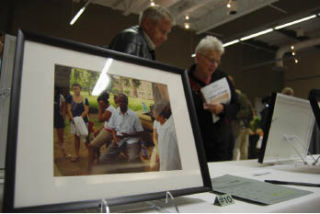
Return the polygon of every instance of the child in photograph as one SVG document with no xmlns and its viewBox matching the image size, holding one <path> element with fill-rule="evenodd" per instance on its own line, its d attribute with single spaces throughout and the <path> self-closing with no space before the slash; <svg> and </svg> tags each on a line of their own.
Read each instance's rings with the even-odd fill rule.
<svg viewBox="0 0 320 214">
<path fill-rule="evenodd" d="M 72 86 L 73 95 L 68 97 L 67 100 L 67 111 L 70 118 L 71 123 L 70 124 L 70 130 L 71 134 L 74 134 L 75 154 L 75 156 L 70 160 L 74 162 L 79 160 L 80 140 L 80 135 L 77 133 L 75 123 L 75 119 L 77 116 L 77 119 L 82 118 L 85 124 L 88 124 L 88 118 L 89 104 L 88 99 L 81 96 L 80 91 L 81 93 L 81 88 L 80 84 L 76 83 L 75 82 Z"/>
</svg>

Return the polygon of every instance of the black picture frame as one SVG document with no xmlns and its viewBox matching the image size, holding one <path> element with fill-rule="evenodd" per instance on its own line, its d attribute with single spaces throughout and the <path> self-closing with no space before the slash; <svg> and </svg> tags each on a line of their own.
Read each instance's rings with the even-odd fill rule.
<svg viewBox="0 0 320 214">
<path fill-rule="evenodd" d="M 320 129 L 320 109 L 319 105 L 320 99 L 320 89 L 313 89 L 309 92 L 309 96 L 308 96 L 310 104 L 311 104 L 314 115 L 319 129 Z"/>
<path fill-rule="evenodd" d="M 201 137 L 198 125 L 187 74 L 185 70 L 161 63 L 144 59 L 95 46 L 63 39 L 46 36 L 20 30 L 18 31 L 11 95 L 7 141 L 6 164 L 3 209 L 4 212 L 54 212 L 76 210 L 99 207 L 101 203 L 101 199 L 105 199 L 109 206 L 118 205 L 143 201 L 165 198 L 167 190 L 174 196 L 179 196 L 189 194 L 211 191 L 211 182 Z M 33 126 L 31 121 L 24 121 L 23 117 L 26 113 L 23 108 L 30 108 L 28 114 L 33 114 L 32 106 L 36 107 L 33 111 L 37 111 L 39 104 L 30 101 L 22 100 L 29 96 L 35 96 L 22 90 L 25 83 L 31 85 L 32 80 L 26 80 L 26 78 L 30 78 L 26 72 L 28 65 L 32 63 L 29 56 L 35 57 L 29 53 L 33 53 L 39 56 L 47 54 L 51 60 L 50 50 L 58 55 L 63 52 L 68 52 L 66 55 L 79 54 L 91 59 L 100 58 L 111 58 L 119 62 L 145 69 L 151 69 L 151 72 L 159 71 L 166 75 L 172 75 L 179 80 L 181 88 L 176 88 L 184 93 L 179 94 L 185 102 L 186 106 L 180 106 L 178 109 L 186 112 L 186 118 L 178 118 L 178 122 L 175 124 L 177 130 L 179 119 L 194 138 L 185 142 L 178 142 L 180 150 L 182 143 L 196 156 L 190 158 L 190 154 L 182 154 L 182 174 L 176 177 L 176 186 L 181 181 L 188 180 L 188 176 L 193 178 L 197 178 L 195 183 L 187 184 L 181 188 L 181 186 L 169 188 L 166 186 L 162 187 L 161 179 L 169 184 L 171 182 L 165 174 L 159 175 L 158 191 L 148 191 L 147 184 L 143 193 L 135 193 L 134 191 L 118 196 L 109 196 L 107 192 L 101 191 L 100 195 L 95 196 L 96 191 L 88 192 L 89 198 L 75 199 L 71 196 L 66 200 L 56 203 L 57 197 L 50 195 L 56 192 L 57 186 L 53 187 L 52 192 L 42 192 L 45 188 L 41 182 L 53 176 L 49 173 L 42 177 L 36 177 L 37 173 L 44 174 L 39 170 L 35 170 L 35 175 L 31 172 L 27 175 L 22 173 L 25 165 L 32 169 L 33 166 L 27 164 L 29 160 L 35 158 L 43 164 L 52 161 L 35 151 L 30 153 L 22 152 L 22 147 L 27 146 L 33 147 L 35 143 L 22 138 L 26 131 L 23 131 L 26 126 Z M 50 78 L 45 78 L 33 84 L 41 83 L 38 87 L 38 91 L 46 90 L 42 81 L 52 84 Z M 192 159 L 195 169 L 184 170 L 186 158 Z M 36 186 L 33 192 L 29 191 L 24 191 L 22 187 L 26 187 L 30 184 Z M 96 178 L 94 177 L 86 177 L 81 180 L 71 180 L 73 184 L 87 179 Z M 39 46 L 43 52 L 37 53 L 30 51 Z M 32 205 L 22 199 L 29 197 L 33 200 Z M 130 190 L 130 186 L 124 185 L 129 181 L 123 181 L 124 187 Z M 52 118 L 53 112 L 49 111 L 47 118 Z M 78 179 L 77 177 L 73 178 L 68 177 L 63 182 L 71 182 L 67 179 Z M 47 64 L 40 60 L 34 59 L 37 63 Z M 19 193 L 27 194 L 28 197 L 19 196 Z M 46 71 L 41 71 L 41 75 L 47 76 Z M 38 95 L 39 100 L 45 97 L 41 95 Z M 26 107 L 25 103 L 29 103 L 30 107 Z M 136 174 L 131 174 L 130 180 Z M 50 92 L 54 89 L 48 87 Z M 31 183 L 33 179 L 36 184 Z M 42 201 L 35 194 L 40 196 Z M 66 191 L 63 195 L 68 195 Z M 101 194 L 106 195 L 101 198 Z M 21 184 L 22 179 L 25 183 Z M 31 135 L 30 138 L 35 139 Z M 177 84 L 173 87 L 178 87 Z"/>
</svg>

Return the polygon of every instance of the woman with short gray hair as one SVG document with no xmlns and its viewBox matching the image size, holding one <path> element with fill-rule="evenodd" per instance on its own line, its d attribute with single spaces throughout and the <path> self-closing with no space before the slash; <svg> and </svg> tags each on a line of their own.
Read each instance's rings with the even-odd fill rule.
<svg viewBox="0 0 320 214">
<path fill-rule="evenodd" d="M 220 52 L 221 56 L 224 52 L 224 48 L 222 42 L 215 37 L 211 36 L 207 36 L 201 40 L 198 44 L 195 50 L 196 53 L 206 54 L 206 52 L 212 50 L 212 51 L 216 51 Z"/>
<path fill-rule="evenodd" d="M 235 118 L 240 106 L 234 87 L 231 83 L 225 72 L 217 69 L 220 64 L 224 49 L 221 41 L 212 36 L 207 36 L 200 41 L 195 50 L 196 54 L 195 59 L 196 62 L 189 68 L 189 78 L 197 113 L 199 125 L 203 141 L 207 159 L 207 161 L 213 161 L 232 160 L 234 143 L 233 133 L 231 127 L 231 121 Z M 208 103 L 204 100 L 200 89 L 215 82 L 225 78 L 231 93 L 230 101 L 226 103 Z M 213 114 L 220 119 L 217 121 L 213 121 Z"/>
</svg>

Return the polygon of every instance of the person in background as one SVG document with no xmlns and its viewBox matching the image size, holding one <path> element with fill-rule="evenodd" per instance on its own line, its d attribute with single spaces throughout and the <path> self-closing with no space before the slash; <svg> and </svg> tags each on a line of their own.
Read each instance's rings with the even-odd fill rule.
<svg viewBox="0 0 320 214">
<path fill-rule="evenodd" d="M 286 95 L 293 96 L 294 96 L 294 90 L 290 87 L 286 87 L 282 89 L 281 93 Z"/>
<path fill-rule="evenodd" d="M 139 26 L 133 26 L 122 31 L 112 40 L 109 46 L 110 49 L 126 53 L 132 55 L 152 60 L 156 60 L 155 53 L 155 48 L 159 47 L 161 44 L 167 40 L 167 37 L 170 32 L 174 21 L 172 16 L 169 11 L 165 8 L 156 4 L 155 6 L 150 6 L 141 13 L 139 17 Z"/>
<path fill-rule="evenodd" d="M 57 135 L 60 148 L 63 158 L 68 158 L 71 156 L 66 154 L 64 142 L 64 129 L 65 125 L 64 123 L 66 114 L 66 110 L 65 99 L 63 95 L 62 95 L 59 87 L 55 87 L 54 92 L 54 127 L 56 130 Z"/>
<path fill-rule="evenodd" d="M 248 159 L 248 149 L 249 141 L 250 127 L 250 123 L 253 118 L 253 108 L 251 103 L 247 96 L 238 89 L 236 89 L 236 93 L 238 94 L 240 105 L 240 109 L 236 116 L 236 120 L 238 130 L 234 130 L 237 132 L 236 135 L 236 139 L 233 158 L 234 160 L 238 160 L 238 152 L 240 155 L 239 159 L 244 160 Z"/>
<path fill-rule="evenodd" d="M 103 127 L 99 132 L 95 138 L 88 145 L 88 171 L 90 171 L 92 167 L 93 162 L 95 158 L 98 158 L 98 152 L 101 146 L 102 146 L 107 143 L 107 147 L 111 142 L 113 137 L 112 132 L 112 130 L 109 125 L 109 121 L 110 121 L 112 116 L 116 110 L 109 102 L 109 94 L 106 92 L 102 92 L 97 99 L 99 105 L 98 114 L 98 118 L 100 122 L 105 122 Z"/>
<path fill-rule="evenodd" d="M 248 159 L 257 159 L 260 153 L 260 148 L 256 148 L 261 146 L 258 145 L 258 141 L 261 141 L 263 137 L 263 132 L 261 128 L 261 119 L 256 110 L 254 110 L 253 113 L 253 118 L 250 123 L 249 141 L 248 154 Z"/>
<path fill-rule="evenodd" d="M 238 97 L 232 84 L 227 76 L 227 74 L 222 71 L 217 69 L 220 63 L 222 54 L 225 52 L 221 42 L 216 38 L 212 36 L 207 36 L 200 41 L 195 50 L 196 56 L 196 63 L 191 66 L 188 72 L 194 101 L 198 118 L 199 125 L 204 145 L 207 161 L 213 161 L 232 160 L 233 153 L 234 139 L 231 124 L 231 120 L 235 119 L 237 113 L 239 109 L 239 104 Z M 208 103 L 204 100 L 200 90 L 201 88 L 210 84 L 225 77 L 231 94 L 230 102 L 225 104 L 219 103 Z M 213 122 L 212 115 L 221 117 L 217 122 Z"/>
<path fill-rule="evenodd" d="M 251 103 L 246 94 L 244 94 L 241 90 L 237 89 L 235 89 L 236 92 L 238 96 L 240 105 L 240 109 L 238 113 L 237 114 L 236 119 L 232 121 L 232 125 L 234 133 L 235 139 L 235 144 L 233 154 L 233 160 L 239 160 L 237 159 L 243 160 L 248 159 L 248 151 L 249 139 L 250 127 L 250 123 L 253 118 L 253 108 Z M 234 79 L 230 74 L 228 77 L 232 83 L 235 88 L 235 83 Z"/>
<path fill-rule="evenodd" d="M 72 158 L 71 161 L 78 161 L 80 157 L 79 158 L 80 142 L 80 136 L 76 136 L 76 129 L 74 119 L 74 117 L 81 116 L 86 124 L 88 124 L 88 120 L 89 104 L 88 99 L 83 97 L 80 93 L 81 92 L 81 88 L 80 84 L 76 83 L 72 84 L 73 96 L 69 96 L 67 99 L 67 109 L 68 115 L 70 118 L 71 123 L 70 124 L 70 130 L 71 134 L 74 134 L 75 152 L 75 157 Z"/>
</svg>

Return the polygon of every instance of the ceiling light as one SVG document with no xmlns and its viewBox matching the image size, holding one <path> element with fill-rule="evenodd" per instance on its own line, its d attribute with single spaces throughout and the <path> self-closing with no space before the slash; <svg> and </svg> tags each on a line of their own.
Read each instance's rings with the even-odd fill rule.
<svg viewBox="0 0 320 214">
<path fill-rule="evenodd" d="M 194 52 L 191 56 L 192 58 L 196 57 L 196 54 Z"/>
<path fill-rule="evenodd" d="M 190 28 L 190 24 L 188 23 L 184 23 L 184 25 L 185 29 L 189 29 Z"/>
<path fill-rule="evenodd" d="M 83 6 L 73 18 L 69 24 L 72 25 L 73 25 L 82 14 L 86 8 L 84 7 Z"/>
<path fill-rule="evenodd" d="M 226 47 L 237 43 L 241 40 L 237 39 L 232 41 L 231 41 L 223 44 L 223 47 Z"/>
<path fill-rule="evenodd" d="M 227 7 L 227 8 L 231 8 L 232 2 L 232 0 L 228 0 Z"/>
<path fill-rule="evenodd" d="M 293 50 L 292 55 L 293 56 L 295 56 L 295 52 Z"/>
<path fill-rule="evenodd" d="M 185 17 L 185 20 L 189 20 L 190 18 L 187 14 Z"/>
<path fill-rule="evenodd" d="M 294 61 L 297 65 L 298 61 L 299 63 L 298 59 L 295 58 Z"/>
<path fill-rule="evenodd" d="M 150 6 L 153 6 L 151 7 L 155 6 L 155 4 L 153 0 L 150 0 Z"/>
<path fill-rule="evenodd" d="M 292 25 L 305 21 L 312 19 L 317 17 L 315 14 L 304 18 L 293 21 L 282 25 L 276 26 L 274 29 L 278 30 Z"/>
<path fill-rule="evenodd" d="M 240 41 L 248 40 L 249 39 L 260 36 L 261 35 L 269 33 L 273 31 L 273 30 L 274 29 L 270 28 L 265 30 L 252 34 L 251 35 L 240 38 Z"/>
<path fill-rule="evenodd" d="M 292 44 L 291 49 L 292 50 L 294 50 L 294 46 Z"/>
<path fill-rule="evenodd" d="M 92 0 L 88 0 L 85 4 L 77 13 L 70 22 L 70 23 L 68 24 L 73 25 L 82 14 L 85 10 L 86 8 Z"/>
<path fill-rule="evenodd" d="M 236 14 L 238 9 L 238 5 L 237 0 L 229 0 L 227 6 L 227 13 L 228 15 L 232 15 Z"/>
</svg>

